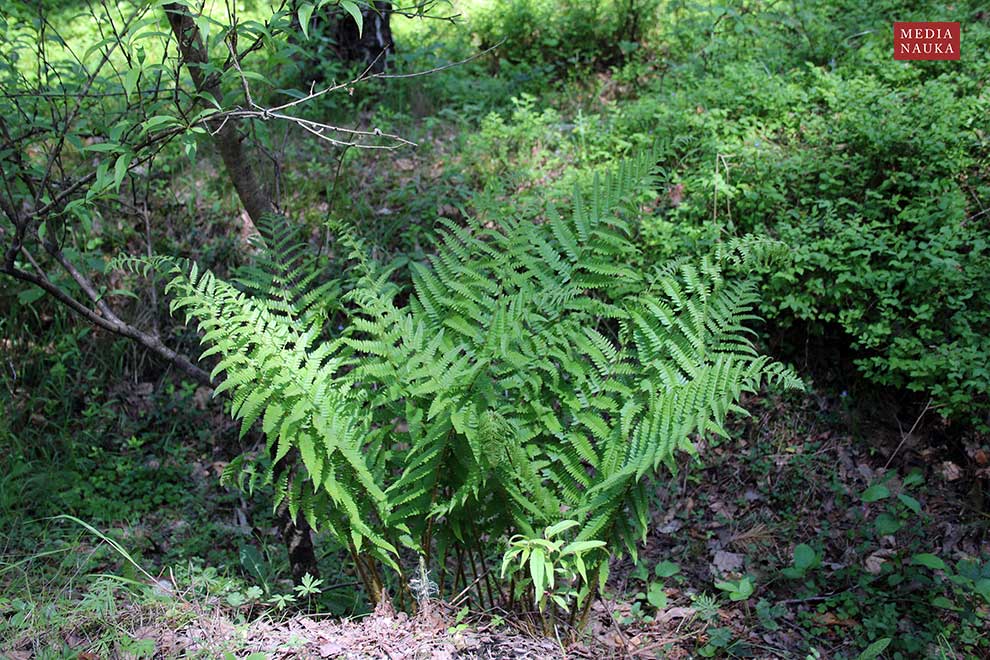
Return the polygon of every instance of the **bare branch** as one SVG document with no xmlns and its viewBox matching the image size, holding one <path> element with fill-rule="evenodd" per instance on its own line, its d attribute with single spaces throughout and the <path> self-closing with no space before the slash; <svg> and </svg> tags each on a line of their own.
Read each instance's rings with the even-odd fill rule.
<svg viewBox="0 0 990 660">
<path fill-rule="evenodd" d="M 482 57 L 498 48 L 504 43 L 505 38 L 494 45 L 467 58 L 454 62 L 443 65 L 427 70 L 413 72 L 406 74 L 375 74 L 374 77 L 385 79 L 395 79 L 419 77 L 431 74 L 451 68 L 462 65 Z"/>
<path fill-rule="evenodd" d="M 370 131 L 346 128 L 323 123 L 256 106 L 255 110 L 238 109 L 214 114 L 207 118 L 202 119 L 199 123 L 208 124 L 222 117 L 222 124 L 216 129 L 217 133 L 224 128 L 228 119 L 238 119 L 283 120 L 294 124 L 306 130 L 317 137 L 336 146 L 369 149 L 393 150 L 403 145 L 417 146 L 415 143 L 395 134 L 385 133 L 376 128 Z M 372 144 L 365 142 L 340 140 L 332 137 L 327 133 L 341 133 L 357 137 L 382 138 L 395 142 L 395 144 Z M 216 134 L 212 129 L 210 134 Z"/>
<path fill-rule="evenodd" d="M 215 135 L 228 128 L 227 123 L 229 119 L 250 119 L 266 121 L 272 119 L 291 122 L 322 140 L 339 147 L 355 147 L 365 149 L 393 150 L 402 146 L 418 146 L 413 142 L 394 134 L 384 133 L 376 128 L 370 131 L 346 128 L 295 116 L 284 112 L 291 108 L 306 104 L 324 95 L 345 89 L 349 89 L 358 84 L 373 79 L 399 79 L 420 77 L 465 64 L 490 53 L 502 44 L 504 40 L 493 46 L 462 60 L 435 67 L 431 69 L 403 74 L 371 73 L 378 60 L 384 55 L 384 51 L 377 56 L 360 75 L 345 83 L 336 83 L 318 90 L 312 90 L 304 96 L 273 107 L 263 107 L 254 102 L 248 81 L 241 70 L 239 57 L 229 42 L 230 63 L 241 75 L 242 86 L 250 109 L 238 108 L 213 114 L 199 122 L 208 125 L 220 122 L 218 127 L 209 131 Z M 354 139 L 348 140 L 334 138 L 329 134 L 343 134 L 358 138 L 384 138 L 395 144 L 372 144 Z"/>
<path fill-rule="evenodd" d="M 108 319 L 82 304 L 50 281 L 47 277 L 30 273 L 11 266 L 3 265 L 0 271 L 14 278 L 37 286 L 97 327 L 121 336 L 132 339 L 168 362 L 173 364 L 199 383 L 208 386 L 215 386 L 208 373 L 197 366 L 186 356 L 176 352 L 165 345 L 159 339 L 119 320 Z"/>
</svg>

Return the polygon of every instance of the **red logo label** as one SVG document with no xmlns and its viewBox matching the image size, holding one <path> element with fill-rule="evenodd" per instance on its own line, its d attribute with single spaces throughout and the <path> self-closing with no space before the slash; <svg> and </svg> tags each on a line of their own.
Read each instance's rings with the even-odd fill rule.
<svg viewBox="0 0 990 660">
<path fill-rule="evenodd" d="M 960 60 L 960 22 L 894 22 L 894 60 Z"/>
</svg>

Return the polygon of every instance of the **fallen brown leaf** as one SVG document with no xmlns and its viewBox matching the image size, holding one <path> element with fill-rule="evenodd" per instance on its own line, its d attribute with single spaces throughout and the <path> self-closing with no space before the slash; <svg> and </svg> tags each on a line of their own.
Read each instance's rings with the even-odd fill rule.
<svg viewBox="0 0 990 660">
<path fill-rule="evenodd" d="M 870 573 L 875 575 L 880 573 L 883 565 L 894 553 L 894 551 L 890 549 L 882 549 L 874 552 L 864 562 L 865 569 Z"/>
<path fill-rule="evenodd" d="M 950 461 L 945 461 L 941 463 L 940 470 L 942 477 L 947 481 L 955 481 L 961 477 L 961 467 Z"/>
</svg>

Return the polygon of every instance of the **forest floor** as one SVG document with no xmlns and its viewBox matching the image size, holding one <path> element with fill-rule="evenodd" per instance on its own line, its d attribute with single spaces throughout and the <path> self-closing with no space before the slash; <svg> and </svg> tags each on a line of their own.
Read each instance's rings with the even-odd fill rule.
<svg viewBox="0 0 990 660">
<path fill-rule="evenodd" d="M 857 427 L 845 397 L 829 398 L 814 391 L 800 396 L 750 396 L 745 404 L 752 416 L 737 421 L 729 438 L 700 445 L 697 465 L 683 464 L 675 477 L 656 485 L 651 531 L 640 556 L 613 564 L 605 596 L 593 605 L 588 625 L 580 634 L 561 626 L 551 638 L 536 633 L 527 617 L 490 608 L 480 612 L 433 602 L 429 614 L 407 615 L 388 606 L 350 620 L 240 604 L 215 579 L 205 592 L 191 575 L 165 570 L 153 580 L 139 575 L 107 584 L 91 574 L 88 588 L 65 596 L 50 613 L 32 609 L 33 625 L 22 626 L 21 634 L 0 643 L 0 651 L 13 660 L 44 656 L 43 649 L 64 645 L 65 650 L 103 648 L 111 655 L 126 657 L 288 657 L 422 658 L 667 657 L 855 657 L 869 645 L 873 631 L 894 616 L 896 629 L 923 645 L 935 620 L 979 641 L 987 631 L 968 627 L 965 609 L 946 600 L 933 608 L 930 582 L 913 559 L 921 553 L 950 560 L 989 553 L 983 488 L 990 473 L 985 447 L 971 443 L 967 454 L 933 440 L 938 423 L 905 424 L 901 433 L 873 425 Z M 9 622 L 22 611 L 10 599 L 0 602 L 0 613 Z M 814 559 L 798 559 L 798 543 L 814 548 Z M 200 480 L 216 479 L 209 470 L 202 470 Z M 104 585 L 102 605 L 92 602 Z"/>
</svg>

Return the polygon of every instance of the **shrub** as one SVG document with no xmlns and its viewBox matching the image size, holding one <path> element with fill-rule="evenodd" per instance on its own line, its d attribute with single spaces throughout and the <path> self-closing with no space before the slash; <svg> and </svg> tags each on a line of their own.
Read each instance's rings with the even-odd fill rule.
<svg viewBox="0 0 990 660">
<path fill-rule="evenodd" d="M 645 96 L 609 118 L 620 136 L 639 135 L 658 125 L 671 146 L 663 158 L 671 188 L 679 186 L 678 198 L 644 223 L 643 235 L 657 259 L 688 250 L 704 252 L 720 235 L 753 233 L 781 240 L 790 246 L 792 258 L 786 267 L 765 271 L 761 310 L 785 330 L 800 321 L 815 331 L 837 326 L 845 332 L 861 373 L 875 383 L 922 393 L 945 417 L 986 427 L 990 420 L 990 372 L 985 365 L 990 349 L 990 269 L 987 258 L 990 142 L 980 120 L 990 107 L 986 90 L 974 85 L 978 73 L 966 63 L 959 76 L 935 75 L 931 69 L 890 66 L 888 44 L 880 62 L 879 46 L 867 41 L 858 54 L 836 69 L 805 65 L 780 74 L 769 74 L 761 64 L 740 62 L 724 67 L 719 88 L 687 78 L 666 95 Z M 976 23 L 967 31 L 968 46 L 975 53 L 990 40 L 990 32 Z"/>
<path fill-rule="evenodd" d="M 927 393 L 946 416 L 985 422 L 990 398 L 990 374 L 984 357 L 990 353 L 990 269 L 986 257 L 990 229 L 977 219 L 979 199 L 986 199 L 990 189 L 979 181 L 990 143 L 975 130 L 980 104 L 977 99 L 957 98 L 952 85 L 935 79 L 910 92 L 899 91 L 868 77 L 845 80 L 818 73 L 811 101 L 820 105 L 820 112 L 781 132 L 792 145 L 782 153 L 769 144 L 744 148 L 733 171 L 732 206 L 738 232 L 768 232 L 792 246 L 793 262 L 786 270 L 767 271 L 764 311 L 787 325 L 796 319 L 819 325 L 836 322 L 850 335 L 860 371 L 874 382 Z"/>
<path fill-rule="evenodd" d="M 497 0 L 472 18 L 472 29 L 483 46 L 490 46 L 504 41 L 496 53 L 499 58 L 511 63 L 525 62 L 531 67 L 546 67 L 559 74 L 576 65 L 609 65 L 619 62 L 636 47 L 639 41 L 656 23 L 659 4 L 658 0 L 592 0 L 588 2 L 549 2 L 545 0 Z"/>
</svg>

